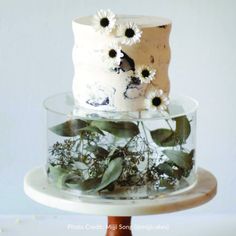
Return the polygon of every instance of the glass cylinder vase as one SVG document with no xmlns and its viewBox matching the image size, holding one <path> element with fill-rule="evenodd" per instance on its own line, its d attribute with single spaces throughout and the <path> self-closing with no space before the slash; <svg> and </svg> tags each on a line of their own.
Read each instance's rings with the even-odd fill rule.
<svg viewBox="0 0 236 236">
<path fill-rule="evenodd" d="M 197 181 L 195 159 L 196 112 L 198 105 L 194 99 L 182 96 L 172 98 L 167 112 L 148 111 L 136 112 L 108 112 L 91 110 L 74 106 L 72 94 L 64 93 L 48 98 L 44 104 L 47 111 L 47 119 L 48 153 L 46 169 L 49 182 L 62 191 L 66 191 L 79 197 L 87 197 L 111 199 L 134 199 L 153 198 L 167 194 L 173 194 L 192 188 Z"/>
</svg>

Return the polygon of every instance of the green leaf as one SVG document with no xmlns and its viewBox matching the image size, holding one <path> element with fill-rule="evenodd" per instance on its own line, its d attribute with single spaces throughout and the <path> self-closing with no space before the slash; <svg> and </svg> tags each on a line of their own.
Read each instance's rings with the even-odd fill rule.
<svg viewBox="0 0 236 236">
<path fill-rule="evenodd" d="M 113 135 L 122 138 L 130 138 L 135 136 L 139 134 L 139 130 L 137 125 L 131 122 L 121 122 L 103 121 L 92 121 L 90 126 L 94 126 L 99 128 L 100 129 L 112 134 Z"/>
<path fill-rule="evenodd" d="M 70 172 L 69 170 L 62 168 L 59 166 L 55 166 L 49 165 L 48 170 L 50 178 L 51 178 L 58 187 L 62 187 L 64 183 L 66 176 L 68 176 Z"/>
<path fill-rule="evenodd" d="M 108 166 L 103 175 L 102 180 L 100 184 L 95 190 L 96 191 L 100 191 L 104 189 L 119 178 L 122 172 L 123 168 L 123 162 L 122 158 L 118 157 L 118 158 L 111 160 Z"/>
<path fill-rule="evenodd" d="M 108 157 L 112 157 L 118 149 L 117 147 L 113 147 L 110 151 L 108 155 Z"/>
<path fill-rule="evenodd" d="M 170 163 L 166 162 L 163 163 L 158 165 L 158 169 L 161 174 L 165 174 L 171 177 L 176 178 L 179 180 L 183 175 L 184 174 L 182 169 L 177 167 L 175 168 L 173 168 L 173 167 Z"/>
<path fill-rule="evenodd" d="M 78 177 L 74 176 L 74 177 L 67 178 L 65 181 L 65 186 L 66 186 L 72 189 L 77 189 L 83 191 L 87 191 L 93 189 L 97 187 L 101 181 L 101 178 L 95 178 L 84 180 L 82 180 Z"/>
<path fill-rule="evenodd" d="M 73 120 L 69 120 L 61 124 L 51 127 L 50 130 L 54 133 L 61 136 L 68 137 L 72 137 L 76 136 L 80 134 L 80 129 L 81 129 L 87 126 L 87 123 L 84 121 L 79 119 L 75 119 Z"/>
<path fill-rule="evenodd" d="M 64 174 L 68 174 L 70 172 L 66 169 L 62 168 L 59 166 L 55 166 L 49 165 L 48 168 L 48 172 L 51 178 L 54 180 L 59 179 L 57 178 Z"/>
<path fill-rule="evenodd" d="M 100 159 L 104 159 L 108 156 L 109 152 L 105 149 L 103 147 L 97 146 L 89 146 L 85 149 L 88 151 L 92 153 L 96 156 L 96 158 Z"/>
<path fill-rule="evenodd" d="M 58 178 L 56 183 L 59 188 L 61 188 L 65 187 L 65 183 L 67 179 L 72 178 L 76 175 L 72 173 L 66 173 L 62 175 Z"/>
<path fill-rule="evenodd" d="M 191 126 L 189 121 L 187 117 L 186 116 L 183 116 L 172 119 L 176 121 L 176 127 L 175 131 L 169 130 L 171 129 L 164 129 L 164 128 L 151 131 L 151 136 L 154 142 L 158 145 L 164 147 L 180 145 L 186 143 L 186 141 L 188 138 L 191 132 Z"/>
<path fill-rule="evenodd" d="M 173 189 L 175 185 L 174 182 L 170 182 L 169 180 L 165 179 L 161 178 L 163 179 L 160 179 L 159 187 L 160 185 L 160 187 L 164 187 L 169 189 Z"/>
<path fill-rule="evenodd" d="M 89 168 L 88 167 L 85 163 L 77 161 L 75 163 L 74 161 L 74 165 L 77 169 L 81 170 L 85 170 Z"/>
<path fill-rule="evenodd" d="M 57 186 L 57 187 L 61 188 L 66 186 L 67 187 L 80 190 L 85 191 L 92 189 L 93 189 L 101 182 L 101 178 L 96 178 L 92 179 L 82 180 L 81 179 L 79 175 L 69 171 L 59 166 L 55 166 L 49 165 L 49 174 L 52 179 Z"/>
<path fill-rule="evenodd" d="M 176 142 L 174 132 L 172 130 L 166 129 L 162 128 L 164 129 L 158 129 L 150 132 L 153 140 L 156 144 L 163 147 L 174 146 L 176 145 Z"/>
<path fill-rule="evenodd" d="M 176 131 L 175 129 L 176 138 L 178 139 L 178 143 L 181 144 L 187 143 L 186 142 L 186 141 L 189 136 L 191 132 L 191 126 L 189 121 L 187 117 L 186 116 L 182 116 L 180 117 L 174 118 L 174 119 L 176 122 Z"/>
<path fill-rule="evenodd" d="M 163 153 L 173 162 L 178 166 L 182 168 L 187 171 L 192 169 L 193 165 L 193 156 L 194 152 L 193 149 L 190 153 L 182 152 L 184 151 L 170 150 L 164 150 Z"/>
<path fill-rule="evenodd" d="M 103 131 L 97 127 L 93 126 L 89 126 L 79 129 L 79 132 L 83 132 L 82 131 L 93 133 L 93 132 L 98 133 L 104 136 L 105 135 Z"/>
<path fill-rule="evenodd" d="M 162 163 L 158 165 L 158 169 L 161 173 L 162 174 L 167 174 L 167 175 L 172 177 L 173 175 L 173 171 L 171 166 L 167 163 Z"/>
</svg>

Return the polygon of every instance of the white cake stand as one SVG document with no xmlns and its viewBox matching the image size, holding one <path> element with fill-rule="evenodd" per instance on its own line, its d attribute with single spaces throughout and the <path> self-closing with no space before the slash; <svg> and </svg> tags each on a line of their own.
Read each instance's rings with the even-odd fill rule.
<svg viewBox="0 0 236 236">
<path fill-rule="evenodd" d="M 54 208 L 79 213 L 97 215 L 108 215 L 108 219 L 107 236 L 126 236 L 131 235 L 130 225 L 131 223 L 131 216 L 142 215 L 158 214 L 178 211 L 202 205 L 212 199 L 216 195 L 217 183 L 216 178 L 209 172 L 201 168 L 198 169 L 198 180 L 195 186 L 188 190 L 181 193 L 151 199 L 135 200 L 118 200 L 86 198 L 86 197 L 80 198 L 59 190 L 48 183 L 45 171 L 43 167 L 38 167 L 26 174 L 24 181 L 24 191 L 30 198 L 39 203 Z M 115 227 L 123 224 L 124 227 Z"/>
</svg>

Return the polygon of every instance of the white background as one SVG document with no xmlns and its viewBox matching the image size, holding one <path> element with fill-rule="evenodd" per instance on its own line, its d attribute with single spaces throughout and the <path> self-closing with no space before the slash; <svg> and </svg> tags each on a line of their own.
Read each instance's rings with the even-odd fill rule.
<svg viewBox="0 0 236 236">
<path fill-rule="evenodd" d="M 28 170 L 35 166 L 44 164 L 46 160 L 46 114 L 42 106 L 42 102 L 46 97 L 55 93 L 71 90 L 73 71 L 71 56 L 73 41 L 71 26 L 71 20 L 77 16 L 92 14 L 102 8 L 111 8 L 115 13 L 153 15 L 164 16 L 173 20 L 173 26 L 170 40 L 172 51 L 172 58 L 170 68 L 171 89 L 176 93 L 189 95 L 197 99 L 200 103 L 198 115 L 197 153 L 198 165 L 210 170 L 215 174 L 218 180 L 218 193 L 215 199 L 206 205 L 187 211 L 194 214 L 236 214 L 236 184 L 236 130 L 235 126 L 236 102 L 236 34 L 235 30 L 236 18 L 236 0 L 162 0 L 119 0 L 115 1 L 103 0 L 0 0 L 0 214 L 56 214 L 62 212 L 41 206 L 27 198 L 23 192 L 23 177 Z"/>
</svg>

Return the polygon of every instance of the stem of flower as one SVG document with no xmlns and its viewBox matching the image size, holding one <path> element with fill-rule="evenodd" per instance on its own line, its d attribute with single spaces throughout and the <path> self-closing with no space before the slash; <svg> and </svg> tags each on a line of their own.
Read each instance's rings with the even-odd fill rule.
<svg viewBox="0 0 236 236">
<path fill-rule="evenodd" d="M 174 132 L 174 131 L 169 122 L 166 118 L 165 120 L 172 132 Z"/>
<path fill-rule="evenodd" d="M 80 152 L 82 156 L 83 153 L 83 132 L 82 130 L 80 137 Z"/>
<path fill-rule="evenodd" d="M 124 147 L 125 148 L 127 148 L 130 143 L 131 143 L 135 136 L 131 138 L 130 139 L 126 144 Z"/>
<path fill-rule="evenodd" d="M 141 126 L 146 140 L 147 146 L 148 144 L 148 139 L 147 134 L 145 129 L 145 125 L 144 125 L 143 121 L 139 122 L 141 123 Z M 147 156 L 148 154 L 147 159 L 147 176 L 149 173 L 149 169 L 150 157 L 150 153 L 148 149 Z M 148 182 L 148 175 L 146 179 Z"/>
</svg>

